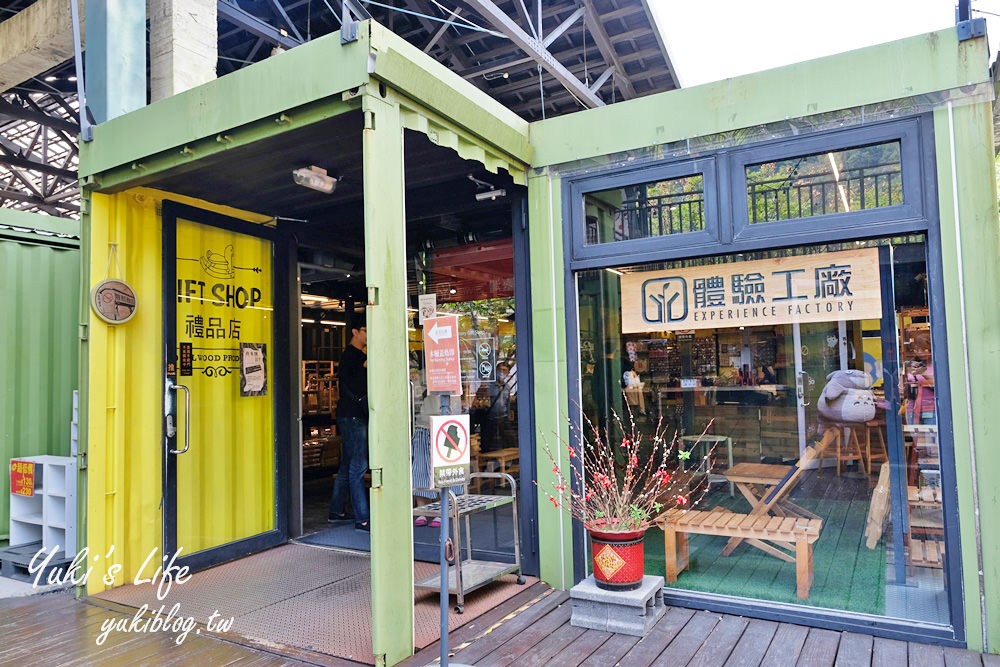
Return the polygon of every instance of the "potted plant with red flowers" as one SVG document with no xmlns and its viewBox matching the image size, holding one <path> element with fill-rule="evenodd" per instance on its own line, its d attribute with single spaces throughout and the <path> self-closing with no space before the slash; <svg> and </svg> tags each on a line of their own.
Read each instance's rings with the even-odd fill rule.
<svg viewBox="0 0 1000 667">
<path fill-rule="evenodd" d="M 691 454 L 700 448 L 697 443 L 687 450 L 681 448 L 678 433 L 668 439 L 662 419 L 648 436 L 641 432 L 629 410 L 627 428 L 615 412 L 609 428 L 601 429 L 585 418 L 588 432 L 579 434 L 575 444 L 564 444 L 568 459 L 566 466 L 560 465 L 550 447 L 545 448 L 551 463 L 554 480 L 549 488 L 538 485 L 548 496 L 548 501 L 582 523 L 590 538 L 595 582 L 598 587 L 609 590 L 632 590 L 640 586 L 644 572 L 644 535 L 655 517 L 667 509 L 692 507 L 698 504 L 708 488 L 707 472 L 711 466 L 714 448 L 709 449 L 695 460 Z"/>
</svg>

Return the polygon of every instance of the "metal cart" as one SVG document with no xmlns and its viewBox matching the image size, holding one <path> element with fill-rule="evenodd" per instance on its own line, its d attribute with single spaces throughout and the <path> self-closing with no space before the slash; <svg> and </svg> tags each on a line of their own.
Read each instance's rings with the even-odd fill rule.
<svg viewBox="0 0 1000 667">
<path fill-rule="evenodd" d="M 448 572 L 449 593 L 456 596 L 456 613 L 464 613 L 464 598 L 465 594 L 484 586 L 507 574 L 517 572 L 517 584 L 525 584 L 521 565 L 516 482 L 511 475 L 503 473 L 472 473 L 469 478 L 491 478 L 505 480 L 510 485 L 511 495 L 490 495 L 468 494 L 457 496 L 449 490 L 450 517 L 455 543 L 455 559 Z M 470 515 L 508 505 L 512 505 L 514 544 L 514 564 L 473 559 Z M 437 517 L 441 516 L 441 502 L 437 501 L 413 509 L 413 516 Z M 414 583 L 415 588 L 440 590 L 440 573 L 438 572 Z M 465 541 L 466 557 L 462 559 L 463 529 L 467 537 Z"/>
</svg>

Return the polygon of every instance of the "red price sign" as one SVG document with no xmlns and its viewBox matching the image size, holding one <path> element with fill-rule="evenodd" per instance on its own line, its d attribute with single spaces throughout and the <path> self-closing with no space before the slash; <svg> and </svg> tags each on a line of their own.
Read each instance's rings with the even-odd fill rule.
<svg viewBox="0 0 1000 667">
<path fill-rule="evenodd" d="M 10 463 L 10 486 L 12 494 L 20 495 L 29 497 L 34 495 L 35 469 L 35 462 L 12 459 Z"/>
</svg>

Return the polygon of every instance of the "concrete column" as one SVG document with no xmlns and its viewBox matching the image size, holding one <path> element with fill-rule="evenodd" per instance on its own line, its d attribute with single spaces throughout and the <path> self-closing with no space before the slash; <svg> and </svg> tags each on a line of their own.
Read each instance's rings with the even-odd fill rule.
<svg viewBox="0 0 1000 667">
<path fill-rule="evenodd" d="M 134 0 L 88 0 L 86 8 L 87 44 L 85 56 L 86 71 L 87 101 L 96 122 L 100 123 L 145 106 L 146 102 L 146 51 L 145 4 Z"/>
<path fill-rule="evenodd" d="M 217 13 L 217 0 L 147 0 L 147 10 L 150 21 L 149 51 L 150 57 L 150 100 L 154 102 L 171 96 L 215 79 L 218 48 Z"/>
</svg>

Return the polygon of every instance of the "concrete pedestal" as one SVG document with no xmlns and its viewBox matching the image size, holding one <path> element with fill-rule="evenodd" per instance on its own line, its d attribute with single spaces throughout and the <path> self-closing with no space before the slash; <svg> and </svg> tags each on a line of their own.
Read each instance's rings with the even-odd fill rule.
<svg viewBox="0 0 1000 667">
<path fill-rule="evenodd" d="M 663 594 L 664 578 L 659 576 L 644 576 L 641 586 L 637 590 L 627 591 L 611 591 L 598 588 L 592 575 L 570 590 L 572 606 L 571 626 L 572 626 L 643 637 L 665 613 Z"/>
</svg>

